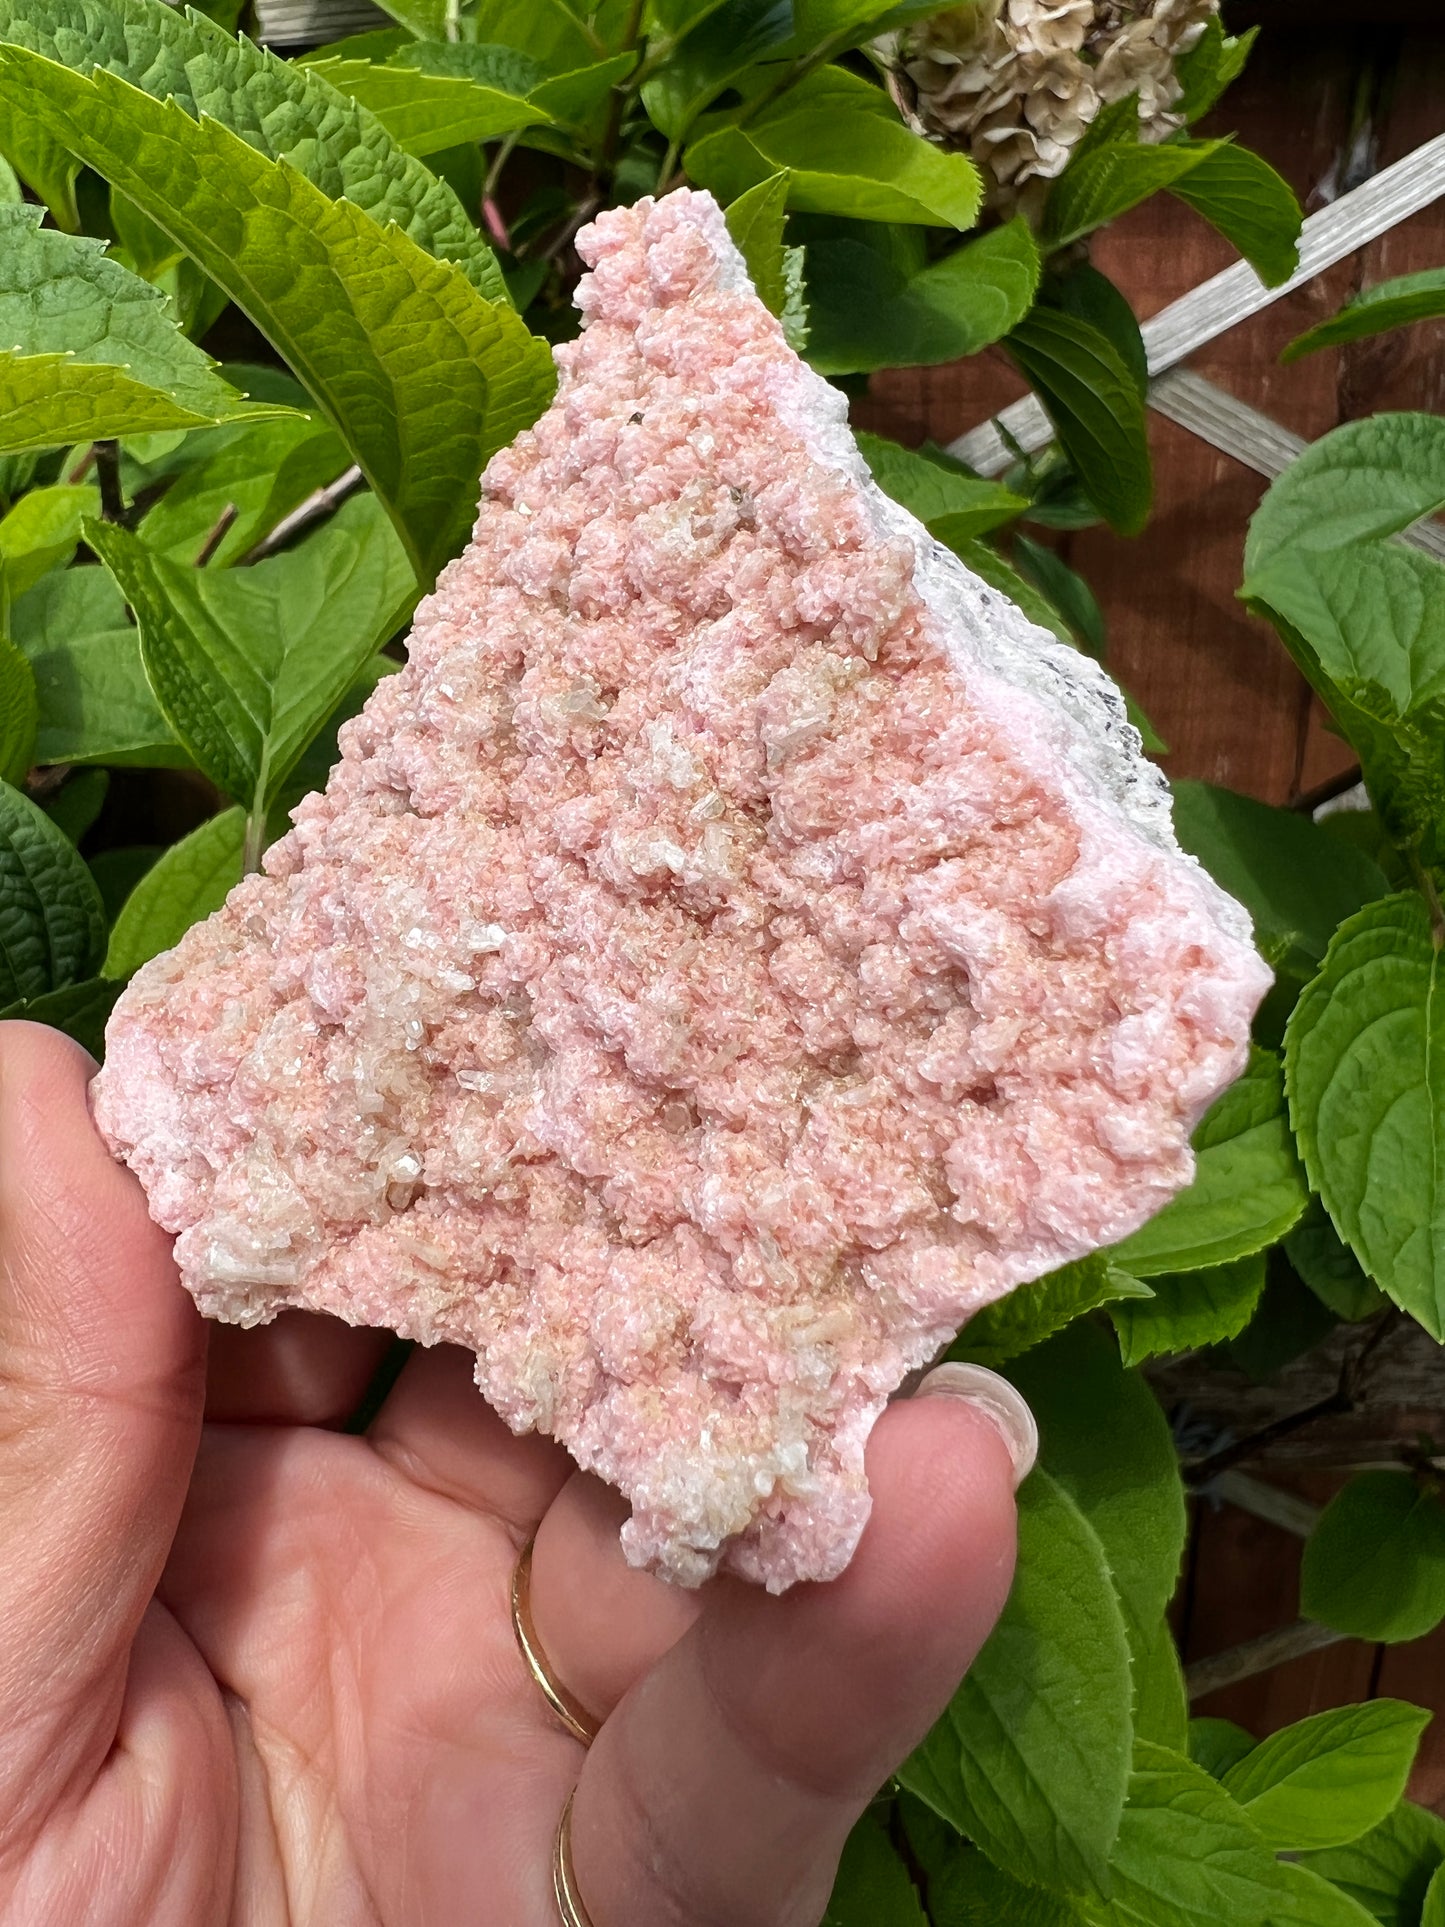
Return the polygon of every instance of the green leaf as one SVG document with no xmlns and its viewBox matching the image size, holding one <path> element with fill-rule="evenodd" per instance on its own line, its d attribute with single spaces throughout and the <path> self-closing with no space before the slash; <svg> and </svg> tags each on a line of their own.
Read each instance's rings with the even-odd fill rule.
<svg viewBox="0 0 1445 1927">
<path fill-rule="evenodd" d="M 1445 419 L 1422 414 L 1384 413 L 1345 425 L 1314 441 L 1272 484 L 1251 520 L 1245 555 L 1245 578 L 1254 578 L 1283 550 L 1332 552 L 1348 544 L 1401 531 L 1445 506 Z"/>
<path fill-rule="evenodd" d="M 1306 1545 L 1301 1576 L 1301 1608 L 1306 1616 L 1349 1636 L 1392 1644 L 1421 1637 L 1445 1619 L 1445 1505 L 1437 1492 L 1420 1484 L 1407 1471 L 1379 1471 L 1357 1473 L 1326 1507 Z"/>
<path fill-rule="evenodd" d="M 1218 229 L 1250 263 L 1266 286 L 1275 287 L 1287 282 L 1300 265 L 1298 244 L 1303 220 L 1302 208 L 1289 184 L 1258 154 L 1232 143 L 1218 143 L 1191 171 L 1173 183 L 1170 191 Z"/>
<path fill-rule="evenodd" d="M 853 1828 L 844 1847 L 832 1896 L 821 1927 L 928 1927 L 915 1889 L 903 1862 L 890 1841 L 882 1813 L 871 1807 Z"/>
<path fill-rule="evenodd" d="M 231 36 L 200 15 L 142 0 L 0 0 L 0 40 L 88 75 L 98 68 L 195 117 L 203 113 L 269 160 L 286 162 L 330 200 L 344 198 L 384 227 L 393 223 L 430 254 L 455 262 L 482 296 L 506 301 L 497 261 L 452 191 L 417 160 L 402 153 L 376 119 L 301 66 Z M 18 111 L 30 128 L 94 166 L 94 160 L 76 144 L 90 94 L 55 95 L 58 118 L 34 91 L 37 66 L 22 55 L 0 70 L 0 124 L 7 110 Z M 142 211 L 185 246 L 185 241 L 134 194 Z M 193 165 L 201 165 L 202 149 L 192 149 Z"/>
<path fill-rule="evenodd" d="M 6 592 L 13 599 L 18 598 L 50 571 L 68 562 L 76 551 L 84 518 L 99 511 L 99 494 L 93 486 L 58 484 L 31 490 L 22 496 L 0 522 L 0 563 Z"/>
<path fill-rule="evenodd" d="M 1445 1124 L 1441 1093 L 1445 1086 L 1445 1043 L 1436 1002 L 1440 958 L 1424 901 L 1411 893 L 1373 903 L 1340 926 L 1319 974 L 1303 993 L 1286 1029 L 1286 1068 L 1291 1114 L 1310 1182 L 1368 1274 L 1438 1339 L 1445 1337 Z"/>
<path fill-rule="evenodd" d="M 413 65 L 374 64 L 365 60 L 336 57 L 308 62 L 308 71 L 372 112 L 403 151 L 424 157 L 464 143 L 488 140 L 532 126 L 552 123 L 552 116 L 533 101 L 462 76 L 423 73 Z"/>
<path fill-rule="evenodd" d="M 1021 1884 L 975 1849 L 960 1848 L 928 1883 L 929 1915 L 934 1927 L 1012 1927 L 1081 1927 L 1085 1917 L 1074 1900 Z"/>
<path fill-rule="evenodd" d="M 1097 327 L 1072 315 L 1036 306 L 1009 334 L 1006 345 L 1048 413 L 1061 444 L 1091 499 L 1114 528 L 1124 534 L 1138 533 L 1146 521 L 1152 497 L 1152 479 L 1143 402 L 1129 370 L 1110 341 Z"/>
<path fill-rule="evenodd" d="M 1280 1061 L 1273 1053 L 1254 1048 L 1244 1075 L 1218 1098 L 1192 1135 L 1197 1164 L 1194 1181 L 1147 1223 L 1110 1251 L 1113 1262 L 1144 1278 L 1229 1264 L 1278 1240 L 1302 1215 L 1309 1195 L 1287 1122 Z"/>
<path fill-rule="evenodd" d="M 177 329 L 162 293 L 106 256 L 102 242 L 40 228 L 41 209 L 23 204 L 0 209 L 0 448 L 16 450 L 61 446 L 155 428 L 173 428 L 274 415 L 275 407 L 248 401 L 220 378 L 214 363 Z"/>
<path fill-rule="evenodd" d="M 1281 1861 L 1276 1864 L 1277 1892 L 1271 1903 L 1267 1927 L 1373 1927 L 1375 1916 L 1367 1912 L 1354 1900 L 1307 1867 L 1293 1862 Z"/>
<path fill-rule="evenodd" d="M 1183 90 L 1178 109 L 1188 125 L 1202 117 L 1216 102 L 1243 70 L 1259 30 L 1256 26 L 1237 37 L 1228 35 L 1216 14 L 1206 21 L 1204 32 L 1194 46 L 1177 61 L 1175 72 Z"/>
<path fill-rule="evenodd" d="M 1445 1927 L 1445 1877 L 1437 1871 L 1427 1892 L 1421 1916 L 1421 1927 Z"/>
<path fill-rule="evenodd" d="M 455 265 L 431 258 L 395 226 L 384 229 L 348 200 L 331 201 L 289 165 L 270 161 L 214 120 L 193 121 L 174 101 L 163 104 L 103 72 L 84 80 L 40 57 L 0 48 L 0 76 L 22 74 L 36 111 L 66 129 L 73 149 L 169 232 L 265 331 L 337 425 L 409 545 L 420 578 L 427 581 L 464 539 L 473 517 L 477 476 L 488 458 L 536 418 L 555 386 L 550 352 L 509 308 L 482 300 Z"/>
<path fill-rule="evenodd" d="M 1087 1914 L 1096 1927 L 1220 1927 L 1263 1927 L 1277 1885 L 1274 1861 L 1237 1805 L 1205 1771 L 1180 1754 L 1140 1740 L 1126 1808 L 1111 1866 L 1112 1896 L 1108 1903 L 1090 1902 Z"/>
<path fill-rule="evenodd" d="M 1077 646 L 1072 630 L 1062 614 L 1035 585 L 1018 572 L 991 544 L 981 540 L 960 540 L 950 545 L 957 556 L 981 580 L 1009 598 L 1029 620 L 1070 646 Z"/>
<path fill-rule="evenodd" d="M 918 453 L 863 430 L 855 438 L 877 484 L 927 526 L 931 534 L 950 547 L 1013 519 L 1025 510 L 1028 503 L 996 482 L 977 477 L 947 457 Z"/>
<path fill-rule="evenodd" d="M 1301 812 L 1279 809 L 1203 782 L 1176 780 L 1173 786 L 1175 831 L 1182 848 L 1199 859 L 1223 889 L 1246 905 L 1254 922 L 1256 941 L 1277 968 L 1300 978 L 1313 973 L 1340 921 L 1374 898 L 1388 893 L 1389 885 L 1381 870 L 1365 853 L 1341 841 Z"/>
<path fill-rule="evenodd" d="M 1147 1641 L 1131 1639 L 1134 1685 L 1134 1728 L 1136 1737 L 1179 1751 L 1187 1749 L 1189 1722 L 1187 1687 L 1175 1642 L 1167 1620 L 1162 1618 Z"/>
<path fill-rule="evenodd" d="M 805 321 L 797 311 L 799 250 L 785 248 L 783 237 L 788 181 L 787 172 L 777 172 L 743 193 L 725 211 L 730 235 L 742 256 L 755 289 L 765 306 L 788 327 L 791 306 L 794 325 L 789 344 L 797 348 L 796 331 Z"/>
<path fill-rule="evenodd" d="M 1186 1532 L 1183 1490 L 1170 1428 L 1152 1392 L 1139 1374 L 1124 1369 L 1109 1331 L 1095 1324 L 1078 1324 L 1012 1362 L 1007 1373 L 1033 1408 L 1040 1430 L 1040 1463 L 1074 1501 L 1101 1542 L 1133 1646 L 1141 1651 L 1151 1644 L 1177 1580 Z"/>
<path fill-rule="evenodd" d="M 58 230 L 75 234 L 81 226 L 75 195 L 75 183 L 80 168 L 64 148 L 36 127 L 21 103 L 10 104 L 0 97 L 0 149 L 22 179 L 47 206 Z"/>
<path fill-rule="evenodd" d="M 1384 1927 L 1416 1927 L 1431 1880 L 1445 1859 L 1445 1820 L 1406 1800 L 1376 1828 L 1351 1845 L 1305 1856 L 1304 1865 L 1344 1891 Z"/>
<path fill-rule="evenodd" d="M 112 929 L 103 967 L 105 977 L 123 979 L 159 953 L 174 946 L 190 926 L 217 911 L 241 876 L 247 813 L 237 806 L 211 819 L 165 851 L 164 855 L 141 876 L 122 907 Z"/>
<path fill-rule="evenodd" d="M 1244 1758 L 1258 1744 L 1253 1736 L 1235 1722 L 1221 1718 L 1194 1718 L 1189 1722 L 1188 1749 L 1190 1757 L 1214 1778 L 1222 1780 L 1226 1772 Z"/>
<path fill-rule="evenodd" d="M 1102 1254 L 1096 1253 L 1020 1287 L 974 1314 L 948 1351 L 947 1357 L 980 1363 L 994 1369 L 1054 1335 L 1090 1310 L 1118 1299 L 1142 1299 L 1151 1296 L 1151 1288 L 1111 1265 Z"/>
<path fill-rule="evenodd" d="M 674 144 L 684 141 L 700 113 L 761 56 L 787 39 L 793 33 L 793 10 L 789 0 L 725 0 L 723 5 L 707 8 L 705 17 L 698 19 L 677 48 L 641 90 L 642 102 L 655 126 Z"/>
<path fill-rule="evenodd" d="M 61 787 L 46 797 L 42 807 L 72 843 L 77 845 L 99 816 L 109 790 L 110 776 L 105 769 L 91 768 L 77 771 L 67 778 Z"/>
<path fill-rule="evenodd" d="M 39 727 L 35 759 L 42 764 L 96 763 L 148 766 L 184 766 L 189 760 L 173 736 L 145 677 L 137 632 L 127 621 L 123 600 L 106 570 L 99 568 L 73 568 L 49 575 L 13 605 L 11 620 L 12 637 L 34 671 L 39 703 Z"/>
<path fill-rule="evenodd" d="M 1266 1254 L 1260 1252 L 1228 1263 L 1186 1273 L 1151 1276 L 1154 1295 L 1148 1302 L 1124 1302 L 1110 1307 L 1125 1362 L 1132 1367 L 1152 1357 L 1202 1349 L 1237 1336 L 1245 1330 L 1258 1307 L 1266 1282 Z"/>
<path fill-rule="evenodd" d="M 1242 1334 L 1228 1342 L 1225 1348 L 1229 1362 L 1258 1385 L 1272 1382 L 1286 1366 L 1314 1349 L 1334 1328 L 1337 1320 L 1318 1298 L 1287 1267 L 1270 1263 L 1267 1271 L 1265 1289 L 1256 1312 Z"/>
<path fill-rule="evenodd" d="M 19 788 L 35 761 L 38 724 L 38 698 L 34 674 L 28 659 L 16 648 L 7 635 L 0 631 L 0 781 Z"/>
<path fill-rule="evenodd" d="M 148 546 L 178 562 L 194 563 L 226 510 L 235 509 L 235 519 L 213 551 L 210 567 L 222 567 L 237 560 L 316 490 L 337 479 L 348 465 L 348 450 L 327 422 L 322 418 L 293 418 L 228 432 L 218 437 L 214 452 L 184 470 L 140 523 L 139 532 Z"/>
<path fill-rule="evenodd" d="M 1173 187 L 1225 144 L 1218 141 L 1203 142 L 1175 141 L 1148 145 L 1135 140 L 1113 140 L 1078 157 L 1055 183 L 1049 195 L 1045 213 L 1044 237 L 1047 248 L 1062 249 L 1165 188 Z"/>
<path fill-rule="evenodd" d="M 374 648 L 392 631 L 414 588 L 405 559 L 375 500 L 361 495 L 345 505 L 325 527 L 300 547 L 244 570 L 197 571 L 152 554 L 139 538 L 119 529 L 90 525 L 89 540 L 117 580 L 136 616 L 147 675 L 176 734 L 217 785 L 259 817 Z"/>
<path fill-rule="evenodd" d="M 1347 1322 L 1360 1322 L 1385 1309 L 1389 1301 L 1364 1272 L 1355 1256 L 1339 1237 L 1320 1200 L 1313 1196 L 1305 1214 L 1284 1239 L 1285 1251 L 1291 1265 L 1310 1290 L 1338 1318 Z"/>
<path fill-rule="evenodd" d="M 1107 641 L 1103 614 L 1088 584 L 1053 551 L 1019 532 L 1013 536 L 1012 555 L 1018 568 L 1064 617 L 1070 640 L 1097 659 L 1102 659 Z"/>
<path fill-rule="evenodd" d="M 1269 1736 L 1224 1775 L 1223 1783 L 1274 1851 L 1305 1851 L 1346 1845 L 1379 1824 L 1402 1799 L 1421 1736 L 1432 1715 L 1401 1701 L 1385 1698 L 1362 1705 L 1340 1707 L 1309 1717 Z"/>
<path fill-rule="evenodd" d="M 1050 1888 L 1103 1890 L 1128 1782 L 1131 1737 L 1129 1661 L 1123 1622 L 1098 1536 L 1063 1489 L 1045 1473 L 1036 1470 L 1019 1493 L 1019 1561 L 1014 1588 L 1002 1618 L 940 1722 L 900 1771 L 900 1781 L 976 1841 L 997 1864 Z"/>
<path fill-rule="evenodd" d="M 981 195 L 979 173 L 963 154 L 945 153 L 906 128 L 882 89 L 835 66 L 818 68 L 741 126 L 729 123 L 708 131 L 688 145 L 686 159 L 689 176 L 728 203 L 779 170 L 788 170 L 788 207 L 882 221 L 969 228 L 977 218 Z"/>
<path fill-rule="evenodd" d="M 1340 346 L 1421 321 L 1445 316 L 1445 267 L 1389 279 L 1359 293 L 1344 304 L 1334 315 L 1292 340 L 1281 354 L 1281 362 L 1290 363 L 1326 347 Z"/>
<path fill-rule="evenodd" d="M 105 924 L 100 898 L 87 867 L 67 837 L 36 805 L 9 784 L 0 784 L 0 1007 L 82 981 L 97 972 L 105 944 Z"/>
<path fill-rule="evenodd" d="M 808 359 L 823 374 L 866 372 L 888 367 L 934 365 L 970 355 L 1006 335 L 1027 314 L 1039 285 L 1040 263 L 1037 245 L 1026 222 L 1018 217 L 952 251 L 934 263 L 907 271 L 898 260 L 861 237 L 844 234 L 809 241 L 807 249 Z"/>
<path fill-rule="evenodd" d="M 49 1025 L 70 1035 L 97 1059 L 103 1055 L 105 1025 L 121 986 L 98 977 L 70 985 L 28 999 L 19 1000 L 0 1010 L 0 1020 L 20 1019 Z"/>
</svg>

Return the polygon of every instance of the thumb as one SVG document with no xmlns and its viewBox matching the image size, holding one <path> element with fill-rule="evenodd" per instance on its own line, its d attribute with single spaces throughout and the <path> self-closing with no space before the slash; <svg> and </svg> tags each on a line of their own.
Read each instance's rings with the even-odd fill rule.
<svg viewBox="0 0 1445 1927">
<path fill-rule="evenodd" d="M 0 1574 L 0 1848 L 27 1836 L 65 1791 L 97 1770 L 114 1739 L 132 1639 L 159 1576 L 189 1480 L 203 1398 L 204 1327 L 177 1285 L 167 1237 L 149 1219 L 139 1185 L 109 1155 L 89 1120 L 86 1086 L 95 1066 L 83 1050 L 57 1033 L 31 1023 L 0 1023 L 0 1508 L 7 1544 Z"/>
</svg>

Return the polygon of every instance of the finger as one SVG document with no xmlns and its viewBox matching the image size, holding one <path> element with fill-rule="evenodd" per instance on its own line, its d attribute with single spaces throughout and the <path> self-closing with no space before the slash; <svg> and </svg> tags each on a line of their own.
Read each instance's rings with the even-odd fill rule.
<svg viewBox="0 0 1445 1927">
<path fill-rule="evenodd" d="M 927 1731 L 989 1632 L 1008 1594 L 1014 1549 L 1013 1460 L 994 1422 L 978 1407 L 953 1397 L 925 1397 L 893 1406 L 878 1423 L 867 1453 L 874 1512 L 853 1561 L 840 1579 L 773 1598 L 735 1582 L 714 1583 L 698 1623 L 621 1703 L 587 1756 L 574 1800 L 573 1841 L 577 1881 L 597 1927 L 814 1927 L 825 1908 L 841 1843 L 878 1785 Z"/>
<path fill-rule="evenodd" d="M 207 1374 L 206 1418 L 222 1423 L 271 1423 L 332 1426 L 344 1424 L 359 1406 L 396 1340 L 386 1331 L 350 1327 L 333 1318 L 298 1310 L 283 1311 L 271 1324 L 251 1329 L 220 1325 L 211 1329 Z"/>
<path fill-rule="evenodd" d="M 686 1591 L 627 1565 L 618 1536 L 631 1508 L 619 1493 L 590 1476 L 576 1471 L 550 1507 L 538 1528 L 533 1557 L 530 1600 L 534 1627 L 555 1678 L 599 1721 L 609 1715 L 625 1694 L 691 1626 L 702 1610 L 703 1593 Z"/>
<path fill-rule="evenodd" d="M 202 1322 L 176 1280 L 168 1238 L 149 1220 L 140 1186 L 109 1154 L 91 1125 L 85 1094 L 92 1061 L 72 1042 L 38 1025 L 0 1025 L 0 1507 L 5 1519 L 6 1552 L 0 1566 L 0 1723 L 0 1845 L 7 1822 L 21 1833 L 79 1775 L 97 1767 L 113 1740 L 130 1644 L 159 1574 L 184 1498 L 200 1422 L 204 1350 Z"/>
<path fill-rule="evenodd" d="M 515 1435 L 485 1402 L 474 1381 L 472 1355 L 459 1347 L 444 1346 L 413 1354 L 366 1436 L 376 1451 L 414 1483 L 502 1521 L 519 1545 L 530 1535 L 573 1471 L 572 1461 L 554 1441 L 537 1434 Z"/>
</svg>

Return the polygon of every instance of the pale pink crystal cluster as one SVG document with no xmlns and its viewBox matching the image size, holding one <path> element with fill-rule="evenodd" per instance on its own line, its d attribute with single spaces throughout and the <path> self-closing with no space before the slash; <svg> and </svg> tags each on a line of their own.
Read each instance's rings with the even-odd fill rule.
<svg viewBox="0 0 1445 1927">
<path fill-rule="evenodd" d="M 986 1301 L 1136 1227 L 1191 1175 L 1190 1127 L 1243 1061 L 1250 1015 L 1267 980 L 1242 914 L 1172 842 L 1165 791 L 1096 666 L 1044 636 L 874 488 L 846 430 L 844 399 L 801 364 L 752 290 L 712 198 L 686 191 L 606 214 L 581 235 L 583 335 L 557 353 L 562 385 L 552 409 L 487 469 L 475 539 L 418 613 L 408 661 L 346 729 L 331 781 L 220 912 L 139 973 L 116 1009 L 94 1107 L 105 1137 L 139 1174 L 203 1311 L 247 1324 L 294 1304 L 476 1350 L 479 1387 L 512 1427 L 548 1431 L 631 1500 L 627 1557 L 692 1585 L 721 1565 L 779 1589 L 844 1567 L 868 1513 L 863 1447 L 888 1394 Z"/>
</svg>

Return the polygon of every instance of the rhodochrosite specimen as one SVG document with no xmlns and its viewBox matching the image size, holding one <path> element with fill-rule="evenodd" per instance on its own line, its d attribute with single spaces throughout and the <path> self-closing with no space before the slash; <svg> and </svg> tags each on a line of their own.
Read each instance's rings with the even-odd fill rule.
<svg viewBox="0 0 1445 1927">
<path fill-rule="evenodd" d="M 875 489 L 846 429 L 844 399 L 801 364 L 752 290 L 712 198 L 684 191 L 606 214 L 581 235 L 583 335 L 558 351 L 562 387 L 548 414 L 488 466 L 474 541 L 417 615 L 408 661 L 347 728 L 333 777 L 220 912 L 139 973 L 115 1010 L 94 1108 L 109 1142 L 139 1173 L 197 1303 L 211 1316 L 251 1324 L 294 1304 L 476 1350 L 478 1385 L 511 1426 L 549 1431 L 631 1499 L 627 1556 L 691 1585 L 722 1565 L 779 1589 L 844 1567 L 868 1515 L 864 1442 L 888 1394 L 981 1304 L 1135 1227 L 1191 1175 L 1190 1127 L 1242 1063 L 1251 1013 L 1267 980 L 1243 915 L 1172 842 L 1166 794 L 1100 670 L 1034 628 Z"/>
</svg>

